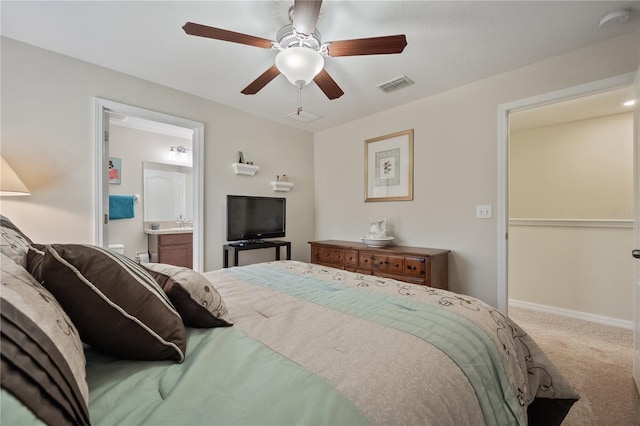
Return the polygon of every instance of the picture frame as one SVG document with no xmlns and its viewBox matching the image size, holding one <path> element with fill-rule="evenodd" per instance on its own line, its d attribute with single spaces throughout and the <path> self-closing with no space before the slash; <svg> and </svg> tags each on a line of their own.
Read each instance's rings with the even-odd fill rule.
<svg viewBox="0 0 640 426">
<path fill-rule="evenodd" d="M 109 184 L 121 184 L 121 177 L 122 173 L 121 162 L 121 158 L 109 157 L 108 164 L 108 176 Z"/>
<path fill-rule="evenodd" d="M 392 201 L 413 201 L 413 154 L 414 128 L 366 140 L 365 139 L 364 152 L 364 180 L 365 202 Z"/>
</svg>

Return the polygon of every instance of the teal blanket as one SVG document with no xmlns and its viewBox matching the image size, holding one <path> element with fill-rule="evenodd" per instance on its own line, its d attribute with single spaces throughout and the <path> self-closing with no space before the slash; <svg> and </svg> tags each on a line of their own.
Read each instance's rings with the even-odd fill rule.
<svg viewBox="0 0 640 426">
<path fill-rule="evenodd" d="M 90 414 L 93 425 L 255 425 L 324 424 L 360 425 L 369 423 L 359 410 L 343 395 L 323 380 L 302 367 L 279 355 L 255 340 L 236 331 L 233 327 L 208 330 L 188 329 L 187 356 L 184 363 L 151 361 L 147 362 L 119 360 L 88 351 L 87 369 L 90 392 Z"/>
</svg>

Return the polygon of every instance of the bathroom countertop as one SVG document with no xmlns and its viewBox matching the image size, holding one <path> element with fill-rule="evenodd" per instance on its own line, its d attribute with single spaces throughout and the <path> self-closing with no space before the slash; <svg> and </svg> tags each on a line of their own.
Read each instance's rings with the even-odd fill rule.
<svg viewBox="0 0 640 426">
<path fill-rule="evenodd" d="M 175 227 L 177 228 L 167 228 L 155 230 L 149 229 L 151 228 L 145 228 L 143 233 L 155 235 L 168 234 L 178 234 L 193 233 L 193 229 L 192 227 L 186 228 L 179 228 Z"/>
</svg>

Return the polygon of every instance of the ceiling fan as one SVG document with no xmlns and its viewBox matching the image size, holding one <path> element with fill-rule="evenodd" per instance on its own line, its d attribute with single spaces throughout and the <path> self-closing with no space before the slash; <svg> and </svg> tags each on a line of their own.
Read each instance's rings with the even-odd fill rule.
<svg viewBox="0 0 640 426">
<path fill-rule="evenodd" d="M 336 41 L 322 43 L 316 27 L 322 0 L 296 0 L 289 12 L 290 23 L 279 30 L 275 41 L 191 22 L 187 22 L 182 28 L 187 34 L 248 45 L 262 48 L 279 50 L 274 64 L 240 92 L 246 95 L 254 95 L 281 73 L 293 84 L 300 89 L 313 80 L 329 99 L 335 99 L 345 94 L 324 68 L 324 56 L 334 57 L 401 53 L 407 44 L 405 35 L 397 35 Z"/>
</svg>

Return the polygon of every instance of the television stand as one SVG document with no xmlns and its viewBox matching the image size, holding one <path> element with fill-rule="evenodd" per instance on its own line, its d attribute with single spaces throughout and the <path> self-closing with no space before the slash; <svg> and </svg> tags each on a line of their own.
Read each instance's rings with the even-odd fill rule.
<svg viewBox="0 0 640 426">
<path fill-rule="evenodd" d="M 268 248 L 275 248 L 276 252 L 275 261 L 280 260 L 280 248 L 284 246 L 286 249 L 286 260 L 291 260 L 291 242 L 287 241 L 267 241 L 251 242 L 247 241 L 225 244 L 223 247 L 223 268 L 229 268 L 228 253 L 231 249 L 233 251 L 234 261 L 233 266 L 238 266 L 238 255 L 240 251 L 252 250 Z"/>
</svg>

